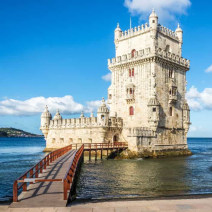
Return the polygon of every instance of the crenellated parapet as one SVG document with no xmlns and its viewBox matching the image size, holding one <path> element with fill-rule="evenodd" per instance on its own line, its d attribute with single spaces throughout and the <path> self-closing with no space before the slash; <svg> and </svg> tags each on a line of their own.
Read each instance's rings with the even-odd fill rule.
<svg viewBox="0 0 212 212">
<path fill-rule="evenodd" d="M 177 41 L 179 41 L 178 37 L 176 33 L 176 32 L 173 31 L 163 26 L 159 25 L 158 27 L 158 31 L 164 35 L 169 37 Z"/>
<path fill-rule="evenodd" d="M 172 62 L 176 64 L 184 67 L 187 69 L 189 69 L 190 65 L 190 60 L 188 60 L 173 53 L 169 52 L 166 51 L 160 48 L 156 49 L 156 51 L 155 52 L 151 51 L 151 48 L 146 48 L 135 52 L 133 58 L 131 53 L 120 56 L 110 59 L 108 59 L 108 67 L 111 68 L 116 67 L 114 66 L 122 65 L 130 63 L 135 62 L 149 58 L 156 57 Z"/>
<path fill-rule="evenodd" d="M 49 128 L 51 129 L 62 128 L 77 128 L 92 127 L 99 126 L 97 119 L 97 117 L 82 117 L 80 118 L 65 119 L 59 120 L 52 120 L 51 119 Z"/>
<path fill-rule="evenodd" d="M 116 35 L 116 40 L 120 41 L 134 37 L 145 33 L 150 31 L 150 27 L 149 27 L 148 23 L 147 23 L 140 25 L 140 26 L 129 29 L 124 31 L 120 31 L 120 33 L 117 37 Z"/>
<path fill-rule="evenodd" d="M 99 122 L 97 118 L 98 117 L 82 117 L 80 118 L 65 119 L 59 120 L 50 120 L 49 130 L 50 129 L 64 129 L 69 128 L 67 129 L 74 128 L 82 128 L 99 127 L 122 127 L 123 125 L 122 119 L 117 117 L 110 117 L 107 124 L 106 124 L 103 122 Z"/>
<path fill-rule="evenodd" d="M 122 55 L 123 56 L 119 56 L 111 59 L 108 59 L 108 67 L 111 68 L 115 66 L 136 61 L 140 59 L 144 59 L 144 58 L 152 56 L 151 51 L 151 49 L 150 48 L 146 48 L 138 51 L 135 51 L 133 58 L 131 53 Z"/>
<path fill-rule="evenodd" d="M 188 69 L 190 68 L 190 60 L 186 59 L 187 58 L 180 57 L 180 56 L 170 52 L 168 52 L 160 48 L 159 47 L 156 51 L 156 56 L 157 56 L 164 59 L 172 62 L 181 66 L 183 66 Z"/>
</svg>

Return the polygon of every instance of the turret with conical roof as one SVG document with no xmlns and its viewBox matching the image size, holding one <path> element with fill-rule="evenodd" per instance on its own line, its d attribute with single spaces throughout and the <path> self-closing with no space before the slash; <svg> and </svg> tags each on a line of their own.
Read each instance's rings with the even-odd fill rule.
<svg viewBox="0 0 212 212">
<path fill-rule="evenodd" d="M 117 29 L 116 27 L 114 34 L 115 34 L 115 43 L 117 39 L 118 40 L 122 35 L 122 31 L 119 25 L 119 22 L 117 25 Z"/>
<path fill-rule="evenodd" d="M 105 100 L 106 99 L 102 98 L 102 103 L 100 107 L 98 108 L 97 115 L 97 120 L 100 125 L 106 125 L 108 124 L 109 114 L 109 110 L 106 105 Z"/>
<path fill-rule="evenodd" d="M 158 17 L 154 9 L 153 8 L 152 12 L 149 17 L 149 26 L 152 28 L 157 29 L 158 23 Z"/>
<path fill-rule="evenodd" d="M 41 116 L 41 125 L 40 129 L 43 133 L 45 137 L 47 136 L 49 128 L 50 121 L 52 118 L 52 116 L 48 109 L 47 104 L 45 108 L 45 109 Z"/>
<path fill-rule="evenodd" d="M 54 117 L 53 119 L 56 120 L 62 120 L 62 115 L 61 117 L 60 113 L 58 109 L 57 112 Z"/>
</svg>

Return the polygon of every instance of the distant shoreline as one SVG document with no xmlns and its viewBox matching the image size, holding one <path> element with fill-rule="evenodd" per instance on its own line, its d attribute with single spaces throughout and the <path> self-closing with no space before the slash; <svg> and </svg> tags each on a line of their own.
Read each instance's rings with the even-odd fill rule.
<svg viewBox="0 0 212 212">
<path fill-rule="evenodd" d="M 11 128 L 0 128 L 0 137 L 8 138 L 9 137 L 13 138 L 18 137 L 22 138 L 37 137 L 43 137 L 43 135 L 40 135 L 32 133 L 27 132 L 19 129 L 13 128 L 9 127 Z"/>
</svg>

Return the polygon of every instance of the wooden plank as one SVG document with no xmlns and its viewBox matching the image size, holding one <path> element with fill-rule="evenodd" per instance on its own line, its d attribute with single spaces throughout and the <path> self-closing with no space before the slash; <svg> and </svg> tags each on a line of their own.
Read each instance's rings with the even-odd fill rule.
<svg viewBox="0 0 212 212">
<path fill-rule="evenodd" d="M 26 192 L 22 192 L 18 197 L 18 202 L 15 202 L 10 205 L 11 208 L 16 208 L 39 207 L 65 207 L 67 202 L 67 201 L 63 200 L 63 182 L 51 182 L 47 181 L 49 182 L 40 182 L 28 185 L 27 190 Z M 44 169 L 42 174 L 39 174 L 38 179 L 42 180 L 43 179 L 62 179 L 65 175 L 68 168 L 72 162 L 76 153 L 76 150 L 72 150 L 70 151 L 64 155 L 58 158 L 48 166 Z"/>
</svg>

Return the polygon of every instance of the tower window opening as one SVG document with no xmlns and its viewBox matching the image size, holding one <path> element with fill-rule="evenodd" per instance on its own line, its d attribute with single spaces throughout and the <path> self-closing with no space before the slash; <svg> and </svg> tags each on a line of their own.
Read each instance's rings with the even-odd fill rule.
<svg viewBox="0 0 212 212">
<path fill-rule="evenodd" d="M 130 94 L 133 94 L 133 90 L 134 89 L 130 88 Z"/>
<path fill-rule="evenodd" d="M 132 68 L 132 77 L 134 77 L 134 68 Z"/>
<path fill-rule="evenodd" d="M 134 48 L 131 52 L 131 56 L 132 58 L 136 56 L 135 55 L 136 50 Z"/>
<path fill-rule="evenodd" d="M 101 115 L 101 119 L 104 119 L 105 118 L 104 115 Z"/>
<path fill-rule="evenodd" d="M 131 77 L 131 69 L 129 69 L 129 77 Z"/>
<path fill-rule="evenodd" d="M 155 23 L 155 20 L 152 20 L 152 23 Z"/>
<path fill-rule="evenodd" d="M 173 108 L 171 106 L 169 109 L 169 115 L 172 116 L 173 114 Z"/>
<path fill-rule="evenodd" d="M 154 112 L 156 112 L 156 108 L 154 106 L 153 111 Z"/>
<path fill-rule="evenodd" d="M 134 110 L 133 106 L 130 106 L 129 111 L 129 115 L 134 115 Z"/>
<path fill-rule="evenodd" d="M 112 99 L 112 94 L 109 94 L 109 97 L 107 98 Z"/>
<path fill-rule="evenodd" d="M 169 71 L 169 78 L 173 78 L 173 70 L 171 68 Z"/>
</svg>

